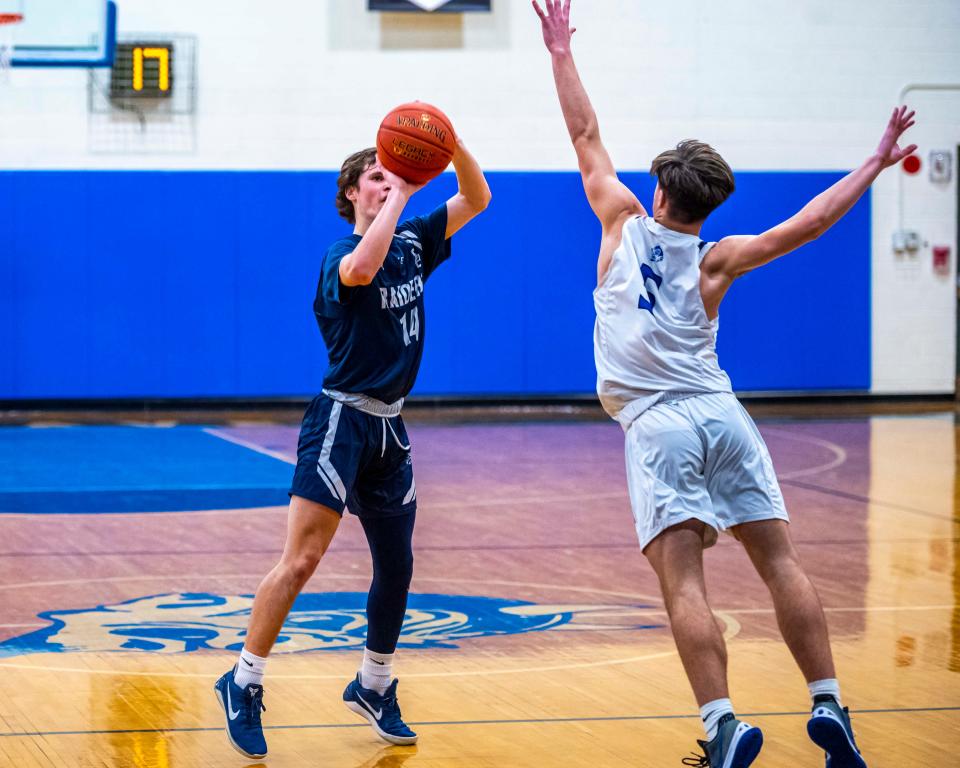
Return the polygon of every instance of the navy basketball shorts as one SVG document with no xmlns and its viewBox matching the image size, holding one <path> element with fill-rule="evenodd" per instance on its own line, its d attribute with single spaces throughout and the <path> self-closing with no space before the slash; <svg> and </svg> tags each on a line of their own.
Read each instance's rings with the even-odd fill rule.
<svg viewBox="0 0 960 768">
<path fill-rule="evenodd" d="M 403 515 L 416 511 L 416 494 L 409 440 L 401 417 L 380 417 L 363 412 L 321 394 L 310 403 L 303 418 L 298 446 L 298 459 L 290 494 L 324 505 L 342 514 L 345 507 L 359 517 L 386 517 Z"/>
</svg>

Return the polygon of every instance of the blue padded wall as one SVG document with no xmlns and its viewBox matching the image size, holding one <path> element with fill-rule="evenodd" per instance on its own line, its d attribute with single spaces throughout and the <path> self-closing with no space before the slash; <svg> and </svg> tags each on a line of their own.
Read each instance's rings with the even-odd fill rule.
<svg viewBox="0 0 960 768">
<path fill-rule="evenodd" d="M 334 210 L 335 172 L 211 171 L 0 171 L 0 399 L 65 398 L 303 396 L 318 391 L 326 359 L 311 308 L 320 259 L 328 243 L 351 230 Z M 454 257 L 428 284 L 426 348 L 417 395 L 524 395 L 592 393 L 592 298 L 599 233 L 575 173 L 499 172 L 488 174 L 495 198 L 489 210 L 454 239 Z M 870 385 L 870 211 L 867 197 L 821 240 L 737 282 L 721 309 L 720 355 L 738 390 L 867 390 Z M 738 172 L 738 190 L 705 227 L 704 238 L 759 231 L 787 217 L 841 176 L 835 173 Z M 410 213 L 424 212 L 453 194 L 456 179 L 447 173 L 412 199 Z M 642 172 L 621 175 L 646 205 L 652 198 L 653 180 Z"/>
</svg>

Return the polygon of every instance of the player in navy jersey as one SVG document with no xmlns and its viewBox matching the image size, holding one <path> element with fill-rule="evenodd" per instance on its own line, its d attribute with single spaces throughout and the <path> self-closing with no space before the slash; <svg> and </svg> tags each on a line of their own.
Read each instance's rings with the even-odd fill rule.
<svg viewBox="0 0 960 768">
<path fill-rule="evenodd" d="M 414 744 L 418 736 L 402 722 L 392 670 L 393 658 L 405 613 L 413 562 L 411 543 L 416 510 L 416 493 L 409 442 L 399 410 L 415 381 L 421 359 L 425 333 L 424 286 L 432 272 L 451 255 L 450 237 L 486 208 L 492 196 L 478 164 L 459 139 L 453 160 L 459 187 L 457 194 L 427 215 L 397 222 L 410 197 L 419 189 L 380 166 L 374 148 L 357 152 L 344 162 L 338 182 L 337 206 L 341 216 L 354 225 L 354 233 L 331 244 L 322 260 L 314 310 L 330 358 L 321 393 L 311 402 L 302 421 L 283 555 L 257 589 L 244 646 L 235 667 L 218 680 L 215 689 L 226 715 L 227 734 L 233 747 L 250 758 L 262 758 L 267 751 L 260 720 L 266 659 L 299 592 L 313 573 L 336 532 L 345 507 L 359 517 L 370 547 L 374 574 L 367 602 L 367 638 L 361 668 L 342 696 L 347 707 L 368 720 L 379 737 L 393 744 Z"/>
</svg>

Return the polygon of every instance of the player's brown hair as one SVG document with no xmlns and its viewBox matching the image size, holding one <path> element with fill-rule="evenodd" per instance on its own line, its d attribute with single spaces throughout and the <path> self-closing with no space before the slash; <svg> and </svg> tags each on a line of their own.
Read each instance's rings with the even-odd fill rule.
<svg viewBox="0 0 960 768">
<path fill-rule="evenodd" d="M 351 155 L 343 162 L 337 184 L 336 205 L 339 215 L 350 223 L 355 225 L 356 219 L 353 203 L 347 198 L 346 193 L 349 188 L 357 186 L 360 176 L 377 161 L 376 148 L 366 148 Z"/>
<path fill-rule="evenodd" d="M 663 152 L 654 159 L 651 168 L 651 175 L 655 175 L 666 198 L 671 216 L 685 224 L 702 221 L 735 191 L 734 173 L 721 155 L 708 144 L 694 140 L 683 140 L 673 149 Z"/>
</svg>

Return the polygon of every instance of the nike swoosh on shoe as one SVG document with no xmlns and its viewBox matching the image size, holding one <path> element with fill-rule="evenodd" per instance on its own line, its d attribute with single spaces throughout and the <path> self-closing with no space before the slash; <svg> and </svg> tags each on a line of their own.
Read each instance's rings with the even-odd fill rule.
<svg viewBox="0 0 960 768">
<path fill-rule="evenodd" d="M 376 710 L 357 692 L 357 697 L 376 719 L 378 722 L 382 717 L 382 709 Z"/>
</svg>

